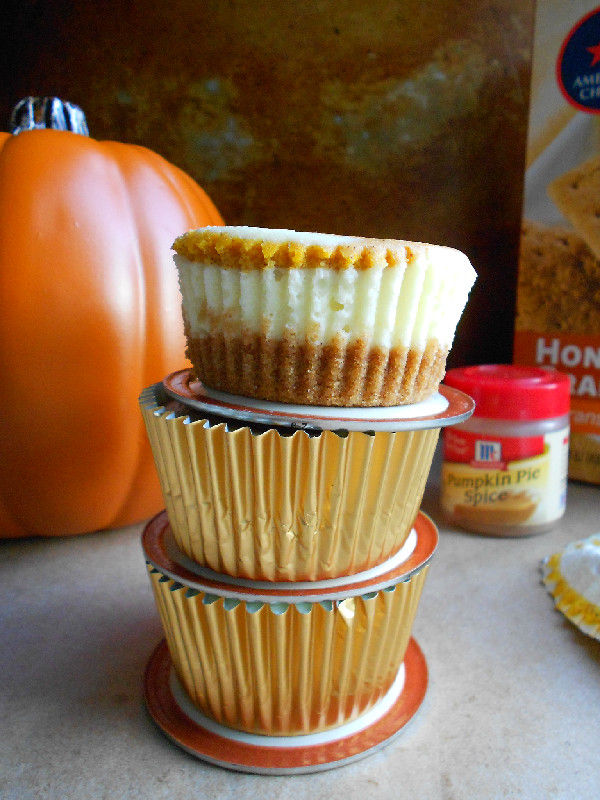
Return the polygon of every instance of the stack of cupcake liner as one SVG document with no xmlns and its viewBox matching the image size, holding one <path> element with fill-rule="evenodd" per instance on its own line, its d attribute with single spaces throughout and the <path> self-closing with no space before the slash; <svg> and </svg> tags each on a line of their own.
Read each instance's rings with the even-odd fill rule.
<svg viewBox="0 0 600 800">
<path fill-rule="evenodd" d="M 352 409 L 338 409 L 339 417 L 323 429 L 313 408 L 314 426 L 284 424 L 268 409 L 262 415 L 240 414 L 236 404 L 199 407 L 167 380 L 143 390 L 139 400 L 165 499 L 165 510 L 147 525 L 143 537 L 148 573 L 166 638 L 148 663 L 145 699 L 156 722 L 177 743 L 196 756 L 230 768 L 263 773 L 289 773 L 329 768 L 361 757 L 392 740 L 421 706 L 427 683 L 427 666 L 411 633 L 425 579 L 437 542 L 437 527 L 419 509 L 441 427 L 463 421 L 472 413 L 473 401 L 455 390 L 445 390 L 441 414 L 413 413 L 414 422 L 388 423 L 388 430 L 373 430 L 372 420 L 345 428 L 343 416 Z"/>
</svg>

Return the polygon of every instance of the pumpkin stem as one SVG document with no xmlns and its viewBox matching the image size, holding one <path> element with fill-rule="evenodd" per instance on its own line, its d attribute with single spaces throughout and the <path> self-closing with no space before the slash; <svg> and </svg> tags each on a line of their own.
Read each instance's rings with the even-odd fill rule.
<svg viewBox="0 0 600 800">
<path fill-rule="evenodd" d="M 52 129 L 69 131 L 87 136 L 89 133 L 84 113 L 77 105 L 63 101 L 55 97 L 30 97 L 23 98 L 16 106 L 11 114 L 10 127 L 11 133 L 16 134 L 26 130 L 41 129 Z"/>
</svg>

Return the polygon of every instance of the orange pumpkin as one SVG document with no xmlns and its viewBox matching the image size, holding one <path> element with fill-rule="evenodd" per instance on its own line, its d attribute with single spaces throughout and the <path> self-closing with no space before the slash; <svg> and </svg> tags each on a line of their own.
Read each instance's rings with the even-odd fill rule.
<svg viewBox="0 0 600 800">
<path fill-rule="evenodd" d="M 65 535 L 128 525 L 154 514 L 164 505 L 137 401 L 141 389 L 186 364 L 179 289 L 170 247 L 175 237 L 191 227 L 223 222 L 208 196 L 189 176 L 147 148 L 108 141 L 100 142 L 70 130 L 34 129 L 12 134 L 0 133 L 0 536 Z"/>
</svg>

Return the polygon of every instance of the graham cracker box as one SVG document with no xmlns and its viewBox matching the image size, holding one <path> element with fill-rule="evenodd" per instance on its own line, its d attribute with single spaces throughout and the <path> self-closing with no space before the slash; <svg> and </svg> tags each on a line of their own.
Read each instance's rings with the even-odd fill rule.
<svg viewBox="0 0 600 800">
<path fill-rule="evenodd" d="M 538 0 L 536 8 L 523 214 L 519 260 L 513 362 L 520 364 L 546 366 L 568 373 L 571 380 L 571 433 L 569 457 L 569 478 L 600 484 L 600 47 L 600 5 L 584 0 Z"/>
</svg>

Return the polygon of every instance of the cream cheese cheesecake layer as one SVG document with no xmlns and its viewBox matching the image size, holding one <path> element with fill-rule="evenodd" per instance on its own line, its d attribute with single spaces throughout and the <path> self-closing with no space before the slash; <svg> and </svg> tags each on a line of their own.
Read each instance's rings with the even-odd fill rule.
<svg viewBox="0 0 600 800">
<path fill-rule="evenodd" d="M 383 240 L 259 228 L 213 227 L 187 232 L 174 243 L 182 297 L 188 355 L 199 378 L 214 388 L 271 400 L 328 405 L 391 405 L 417 401 L 434 392 L 444 374 L 446 357 L 476 274 L 465 255 L 453 248 L 394 240 Z"/>
</svg>

